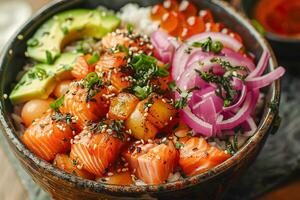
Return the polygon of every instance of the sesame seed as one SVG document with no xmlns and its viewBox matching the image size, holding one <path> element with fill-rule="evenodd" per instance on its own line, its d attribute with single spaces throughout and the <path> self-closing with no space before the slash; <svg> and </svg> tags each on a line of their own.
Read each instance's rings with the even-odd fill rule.
<svg viewBox="0 0 300 200">
<path fill-rule="evenodd" d="M 184 28 L 181 35 L 183 36 L 181 37 L 183 37 L 187 36 L 188 30 L 187 28 Z"/>
<path fill-rule="evenodd" d="M 77 135 L 73 138 L 76 140 L 80 140 L 80 136 L 78 135 Z"/>
<path fill-rule="evenodd" d="M 117 173 L 120 173 L 121 171 L 121 169 L 117 169 Z"/>
<path fill-rule="evenodd" d="M 179 11 L 181 12 L 184 11 L 188 8 L 189 4 L 190 3 L 186 0 L 182 1 L 179 7 Z"/>
<path fill-rule="evenodd" d="M 23 40 L 24 38 L 24 36 L 22 35 L 18 35 L 17 39 L 18 37 L 18 40 Z"/>
<path fill-rule="evenodd" d="M 171 7 L 171 1 L 169 0 L 165 1 L 164 0 L 163 6 L 168 9 Z"/>
<path fill-rule="evenodd" d="M 13 54 L 13 50 L 11 48 L 9 51 L 9 55 L 12 55 Z"/>
<path fill-rule="evenodd" d="M 229 33 L 228 32 L 228 30 L 229 29 L 225 28 L 224 29 L 223 28 L 221 32 L 225 34 Z"/>
<path fill-rule="evenodd" d="M 140 140 L 136 141 L 135 144 L 138 144 L 136 145 L 141 144 L 141 141 Z"/>
<path fill-rule="evenodd" d="M 130 164 L 127 162 L 123 165 L 126 167 Z"/>
<path fill-rule="evenodd" d="M 145 144 L 144 140 L 142 138 L 141 140 L 142 144 Z"/>
<path fill-rule="evenodd" d="M 187 21 L 190 26 L 194 26 L 196 22 L 196 19 L 193 15 L 191 18 L 190 16 L 187 20 Z"/>
<path fill-rule="evenodd" d="M 3 98 L 6 99 L 8 98 L 8 95 L 7 94 L 3 94 Z"/>
<path fill-rule="evenodd" d="M 169 17 L 169 13 L 165 13 L 162 18 L 163 21 L 166 21 L 168 18 Z"/>
<path fill-rule="evenodd" d="M 110 172 L 106 175 L 111 176 L 115 175 L 111 172 Z"/>
<path fill-rule="evenodd" d="M 159 8 L 159 7 L 160 6 L 156 5 L 152 8 L 152 12 L 151 10 L 152 14 L 158 13 L 157 12 Z"/>
<path fill-rule="evenodd" d="M 93 147 L 94 150 L 96 150 L 97 146 L 97 144 L 94 144 Z"/>
<path fill-rule="evenodd" d="M 205 24 L 206 30 L 206 31 L 210 31 L 211 29 L 211 23 L 207 23 Z"/>
<path fill-rule="evenodd" d="M 200 18 L 201 17 L 204 17 L 207 13 L 207 11 L 205 10 L 201 10 L 199 13 Z"/>
</svg>

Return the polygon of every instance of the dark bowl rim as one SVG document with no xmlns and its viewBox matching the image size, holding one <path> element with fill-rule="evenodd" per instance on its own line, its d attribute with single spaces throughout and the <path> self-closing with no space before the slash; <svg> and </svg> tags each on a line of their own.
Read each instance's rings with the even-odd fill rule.
<svg viewBox="0 0 300 200">
<path fill-rule="evenodd" d="M 243 159 L 248 156 L 255 147 L 270 130 L 273 126 L 273 122 L 277 115 L 277 112 L 268 107 L 266 107 L 258 128 L 255 133 L 239 151 L 226 161 L 210 170 L 204 173 L 190 177 L 185 178 L 179 181 L 157 185 L 127 186 L 112 185 L 84 179 L 65 172 L 55 167 L 51 164 L 39 158 L 29 150 L 26 147 L 14 131 L 14 127 L 8 118 L 4 113 L 3 109 L 4 105 L 4 99 L 2 99 L 0 106 L 1 111 L 0 116 L 1 128 L 12 148 L 15 148 L 22 157 L 26 158 L 40 169 L 44 169 L 46 173 L 63 180 L 73 186 L 83 188 L 95 192 L 111 192 L 130 193 L 135 194 L 139 193 L 165 191 L 171 191 L 186 188 L 200 183 L 213 178 L 237 164 Z M 212 0 L 212 3 L 222 8 L 236 19 L 248 29 L 262 47 L 264 49 L 268 50 L 271 54 L 270 64 L 268 69 L 272 71 L 278 67 L 276 59 L 272 50 L 268 43 L 255 29 L 247 18 L 243 14 L 239 13 L 230 5 L 226 2 L 216 0 Z M 18 35 L 26 28 L 36 21 L 42 13 L 52 9 L 52 6 L 73 4 L 81 0 L 67 1 L 69 0 L 56 0 L 43 7 L 40 11 L 33 15 L 8 42 L 0 58 L 0 77 L 3 71 L 2 69 L 6 58 L 9 54 L 11 44 L 16 40 Z M 270 87 L 269 92 L 270 98 L 270 102 L 274 102 L 279 107 L 281 89 L 280 84 L 280 80 L 276 80 Z"/>
</svg>

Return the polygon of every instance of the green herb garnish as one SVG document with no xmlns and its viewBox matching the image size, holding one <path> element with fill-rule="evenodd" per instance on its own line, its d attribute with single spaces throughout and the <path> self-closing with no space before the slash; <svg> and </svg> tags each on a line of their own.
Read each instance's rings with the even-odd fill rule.
<svg viewBox="0 0 300 200">
<path fill-rule="evenodd" d="M 132 90 L 135 95 L 141 99 L 145 99 L 146 98 L 152 93 L 155 88 L 152 87 L 150 83 L 151 81 L 156 79 L 159 77 L 165 77 L 169 76 L 169 70 L 168 72 L 169 65 L 165 65 L 161 67 L 158 66 L 157 63 L 158 62 L 156 58 L 143 54 L 139 54 L 141 55 L 134 56 L 129 64 L 129 65 L 134 72 L 133 79 L 133 85 Z"/>
<path fill-rule="evenodd" d="M 177 142 L 175 143 L 175 147 L 176 149 L 180 149 L 185 145 L 183 143 Z"/>
<path fill-rule="evenodd" d="M 209 52 L 220 53 L 224 47 L 222 43 L 219 41 L 212 41 L 211 37 L 208 37 L 206 41 L 204 42 L 196 42 L 192 43 L 192 46 L 198 48 L 203 48 L 201 49 L 205 52 Z"/>
<path fill-rule="evenodd" d="M 242 71 L 249 72 L 249 69 L 247 67 L 243 66 L 235 66 L 231 65 L 231 63 L 227 61 L 225 61 L 218 57 L 215 57 L 211 59 L 212 64 L 213 63 L 216 63 L 220 65 L 227 71 L 231 71 L 231 72 L 240 70 Z"/>
<path fill-rule="evenodd" d="M 229 106 L 233 103 L 236 92 L 232 87 L 231 82 L 231 77 L 219 76 L 213 74 L 212 71 L 208 72 L 203 72 L 198 70 L 194 70 L 198 73 L 202 80 L 203 80 L 208 83 L 214 83 L 217 85 L 216 94 L 218 96 L 224 100 L 224 107 L 228 107 Z M 225 98 L 224 96 L 221 91 L 225 91 Z"/>
<path fill-rule="evenodd" d="M 64 26 L 61 28 L 61 29 L 64 35 L 65 35 L 69 34 L 69 30 L 68 27 Z"/>
<path fill-rule="evenodd" d="M 87 61 L 89 65 L 94 65 L 100 58 L 100 56 L 98 52 L 94 52 L 92 55 L 92 57 L 87 60 L 89 61 Z"/>
<path fill-rule="evenodd" d="M 65 96 L 64 95 L 62 96 L 61 97 L 57 99 L 53 102 L 50 104 L 50 108 L 54 110 L 58 110 L 60 106 L 62 106 L 63 105 Z"/>
<path fill-rule="evenodd" d="M 30 47 L 35 47 L 39 45 L 39 41 L 35 38 L 32 38 L 27 41 L 27 45 Z"/>
<path fill-rule="evenodd" d="M 122 45 L 118 45 L 118 50 L 121 52 L 125 52 L 123 53 L 129 54 L 129 50 L 126 46 Z"/>
<path fill-rule="evenodd" d="M 176 88 L 177 92 L 179 93 L 180 97 L 179 99 L 175 101 L 174 107 L 177 109 L 182 109 L 187 106 L 188 101 L 192 96 L 192 92 L 195 90 L 200 89 L 196 87 L 194 88 L 193 88 L 187 91 L 182 91 L 178 88 Z"/>
<path fill-rule="evenodd" d="M 152 87 L 148 86 L 140 87 L 141 86 L 137 86 L 135 87 L 134 88 L 135 96 L 137 96 L 140 100 L 144 100 L 145 99 L 151 94 L 153 90 Z"/>
<path fill-rule="evenodd" d="M 48 64 L 53 64 L 54 60 L 54 59 L 50 51 L 46 50 L 45 54 L 46 52 L 46 59 Z"/>
<path fill-rule="evenodd" d="M 127 23 L 127 30 L 129 34 L 132 34 L 134 29 L 134 25 L 129 23 L 128 25 Z"/>
</svg>

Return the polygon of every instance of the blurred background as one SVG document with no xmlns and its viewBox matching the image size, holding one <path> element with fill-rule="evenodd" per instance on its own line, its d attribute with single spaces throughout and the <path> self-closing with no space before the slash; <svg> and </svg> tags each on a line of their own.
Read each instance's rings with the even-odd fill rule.
<svg viewBox="0 0 300 200">
<path fill-rule="evenodd" d="M 289 71 L 283 81 L 283 92 L 281 106 L 281 115 L 283 118 L 282 126 L 276 135 L 270 136 L 265 147 L 256 161 L 247 172 L 230 191 L 226 199 L 249 199 L 272 200 L 299 199 L 300 181 L 299 171 L 300 167 L 300 150 L 299 143 L 300 139 L 299 134 L 300 130 L 299 123 L 300 108 L 299 106 L 300 98 L 297 92 L 300 90 L 300 80 L 297 75 L 300 65 L 300 60 L 299 51 L 292 46 L 285 46 L 287 43 L 281 43 L 281 39 L 274 39 L 274 35 L 267 35 L 272 44 L 280 63 L 286 67 Z M 49 200 L 49 197 L 36 185 L 32 181 L 20 167 L 9 150 L 7 145 L 0 133 L 0 200 Z M 2 49 L 5 44 L 18 28 L 34 13 L 41 7 L 52 0 L 0 0 L 0 55 Z M 251 6 L 261 0 L 233 0 L 230 2 L 240 10 L 246 13 L 252 20 L 251 11 Z M 296 21 L 300 22 L 300 0 L 283 0 L 287 6 L 292 2 L 296 2 L 296 14 L 292 16 Z M 292 55 L 294 51 L 299 54 L 292 58 L 283 56 L 286 47 L 289 50 L 288 55 Z M 262 28 L 256 24 L 256 21 L 252 21 L 258 30 L 264 32 Z M 295 45 L 300 47 L 299 40 L 297 44 L 289 42 L 289 45 Z"/>
</svg>

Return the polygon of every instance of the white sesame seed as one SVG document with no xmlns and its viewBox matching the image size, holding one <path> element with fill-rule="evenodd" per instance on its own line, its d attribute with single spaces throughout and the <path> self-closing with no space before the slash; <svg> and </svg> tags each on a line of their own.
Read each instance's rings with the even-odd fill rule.
<svg viewBox="0 0 300 200">
<path fill-rule="evenodd" d="M 199 10 L 199 15 L 200 17 L 204 17 L 207 13 L 207 11 L 205 10 L 201 10 L 200 12 Z"/>
<path fill-rule="evenodd" d="M 24 38 L 24 36 L 22 35 L 18 35 L 17 39 L 18 37 L 18 40 L 23 40 Z"/>
<path fill-rule="evenodd" d="M 110 172 L 106 175 L 111 176 L 115 175 L 111 172 Z"/>
<path fill-rule="evenodd" d="M 8 98 L 8 95 L 7 94 L 3 94 L 3 98 L 6 99 Z"/>
<path fill-rule="evenodd" d="M 184 28 L 181 35 L 183 36 L 181 37 L 183 37 L 187 36 L 188 30 L 187 28 Z"/>
<path fill-rule="evenodd" d="M 171 6 L 171 1 L 170 0 L 166 0 L 166 2 L 165 0 L 163 4 L 164 8 L 165 8 L 169 9 Z"/>
<path fill-rule="evenodd" d="M 188 18 L 187 21 L 190 26 L 194 26 L 196 22 L 196 20 L 195 16 L 192 16 Z"/>
<path fill-rule="evenodd" d="M 169 17 L 169 13 L 165 13 L 162 18 L 163 21 L 166 21 L 168 18 Z"/>
<path fill-rule="evenodd" d="M 188 8 L 189 4 L 190 3 L 186 0 L 182 1 L 179 7 L 179 11 L 181 12 L 184 11 Z"/>
<path fill-rule="evenodd" d="M 225 34 L 229 33 L 228 32 L 228 30 L 229 29 L 225 28 L 224 29 L 223 28 L 221 32 Z"/>
</svg>

